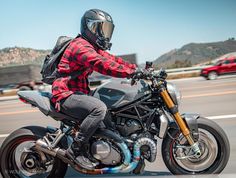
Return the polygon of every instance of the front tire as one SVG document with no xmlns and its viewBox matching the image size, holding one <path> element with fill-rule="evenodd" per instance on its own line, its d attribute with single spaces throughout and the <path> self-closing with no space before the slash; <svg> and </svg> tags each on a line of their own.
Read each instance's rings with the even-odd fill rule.
<svg viewBox="0 0 236 178">
<path fill-rule="evenodd" d="M 162 154 L 164 162 L 169 170 L 174 174 L 178 175 L 181 174 L 217 174 L 221 172 L 225 167 L 228 161 L 230 153 L 230 147 L 228 139 L 225 133 L 221 127 L 211 120 L 204 118 L 198 118 L 199 138 L 199 142 L 202 152 L 202 156 L 199 158 L 188 158 L 181 160 L 177 159 L 176 146 L 177 139 L 181 139 L 184 144 L 188 143 L 187 142 L 179 130 L 173 129 L 169 130 L 169 135 L 163 140 L 162 147 Z"/>
<path fill-rule="evenodd" d="M 209 80 L 216 80 L 218 76 L 217 72 L 213 71 L 211 72 L 209 72 L 208 77 Z"/>
<path fill-rule="evenodd" d="M 31 177 L 31 176 L 52 178 L 56 177 L 58 178 L 62 178 L 65 176 L 67 169 L 67 164 L 63 162 L 57 158 L 51 158 L 52 163 L 46 168 L 50 168 L 48 172 L 42 172 L 45 168 L 41 170 L 40 167 L 42 163 L 42 159 L 48 158 L 48 156 L 41 152 L 32 151 L 28 148 L 35 143 L 36 140 L 41 138 L 46 135 L 47 131 L 45 128 L 41 127 L 33 126 L 25 127 L 17 130 L 10 134 L 4 141 L 1 147 L 0 152 L 1 161 L 0 162 L 0 167 L 1 173 L 4 178 L 8 178 Z"/>
</svg>

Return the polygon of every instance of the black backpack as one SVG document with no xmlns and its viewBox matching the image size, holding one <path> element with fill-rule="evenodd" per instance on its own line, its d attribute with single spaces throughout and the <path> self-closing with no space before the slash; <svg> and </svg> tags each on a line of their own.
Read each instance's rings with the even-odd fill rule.
<svg viewBox="0 0 236 178">
<path fill-rule="evenodd" d="M 58 78 L 68 75 L 69 74 L 60 74 L 57 69 L 57 67 L 63 54 L 65 50 L 69 45 L 73 38 L 65 36 L 60 36 L 57 41 L 55 46 L 50 54 L 45 57 L 42 67 L 41 72 L 40 72 L 42 76 L 42 81 L 47 84 L 51 84 L 50 85 Z M 71 73 L 70 75 L 72 75 Z"/>
</svg>

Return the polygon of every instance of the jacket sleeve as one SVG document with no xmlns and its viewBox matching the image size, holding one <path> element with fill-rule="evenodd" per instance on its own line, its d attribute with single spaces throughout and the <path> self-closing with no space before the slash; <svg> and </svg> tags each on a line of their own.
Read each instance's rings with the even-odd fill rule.
<svg viewBox="0 0 236 178">
<path fill-rule="evenodd" d="M 136 69 L 137 68 L 136 64 L 132 64 L 123 60 L 121 57 L 117 57 L 113 55 L 108 53 L 108 52 L 102 50 L 98 50 L 98 53 L 104 57 L 106 57 L 110 58 L 114 61 L 115 61 L 120 64 L 122 64 L 130 68 Z"/>
<path fill-rule="evenodd" d="M 119 63 L 116 59 L 115 61 L 113 56 L 107 55 L 104 56 L 100 54 L 94 49 L 90 47 L 84 47 L 84 48 L 80 50 L 79 60 L 78 58 L 80 64 L 87 66 L 85 67 L 91 68 L 96 71 L 102 74 L 107 75 L 114 77 L 123 78 L 130 77 L 130 75 L 134 73 L 135 69 L 123 63 Z"/>
</svg>

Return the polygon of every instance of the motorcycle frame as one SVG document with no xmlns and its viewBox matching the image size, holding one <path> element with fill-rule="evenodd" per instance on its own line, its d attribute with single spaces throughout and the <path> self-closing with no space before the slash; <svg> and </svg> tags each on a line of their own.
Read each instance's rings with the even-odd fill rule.
<svg viewBox="0 0 236 178">
<path fill-rule="evenodd" d="M 159 130 L 155 133 L 159 138 L 163 139 L 170 128 L 178 129 L 179 130 L 180 128 L 178 124 L 173 116 L 171 112 L 171 109 L 168 109 L 163 100 L 161 96 L 157 90 L 152 90 L 152 92 L 144 96 L 140 99 L 134 101 L 130 104 L 125 105 L 109 111 L 113 117 L 123 118 L 128 119 L 134 119 L 139 122 L 142 126 L 144 131 L 149 131 L 153 132 L 153 130 L 150 130 L 152 123 L 159 122 L 160 126 Z M 198 140 L 198 134 L 197 119 L 200 117 L 199 114 L 195 114 L 189 113 L 187 114 L 185 113 L 180 116 L 183 121 L 191 134 L 195 142 L 196 141 Z M 148 103 L 150 104 L 154 101 L 155 101 L 156 107 L 152 109 L 142 106 Z M 132 108 L 136 111 L 136 115 L 126 114 L 122 113 Z M 138 108 L 140 108 L 147 112 L 147 114 L 142 116 L 140 114 L 138 110 Z M 156 113 L 159 117 L 154 117 Z M 152 99 L 152 102 L 147 100 Z M 155 119 L 160 119 L 156 122 Z M 119 123 L 123 121 L 117 121 Z M 145 122 L 143 121 L 146 120 Z"/>
<path fill-rule="evenodd" d="M 199 150 L 197 142 L 198 138 L 197 118 L 199 117 L 198 115 L 188 114 L 180 115 L 178 110 L 178 106 L 174 103 L 168 92 L 166 88 L 166 81 L 161 79 L 158 83 L 156 80 L 152 80 L 152 85 L 150 85 L 150 92 L 147 93 L 142 97 L 129 103 L 119 107 L 113 109 L 109 109 L 110 114 L 112 118 L 117 117 L 116 124 L 122 123 L 123 125 L 126 120 L 131 119 L 138 121 L 142 127 L 143 131 L 152 133 L 152 135 L 155 135 L 162 139 L 164 139 L 169 128 L 179 129 L 183 134 L 189 142 L 190 146 L 194 147 L 195 151 L 198 152 Z M 77 122 L 66 120 L 61 120 L 61 125 L 58 134 L 55 138 L 52 143 L 48 144 L 52 147 L 50 148 L 55 148 L 57 144 L 62 139 L 64 135 L 67 135 L 67 142 L 69 146 L 73 140 L 72 136 L 78 129 Z M 128 111 L 133 108 L 136 113 L 128 114 L 124 111 Z M 154 123 L 156 127 L 159 123 L 159 128 L 154 129 L 150 126 Z M 147 114 L 142 115 L 140 114 L 139 109 L 140 109 Z M 145 106 L 152 104 L 152 108 Z M 55 130 L 54 128 L 50 130 Z"/>
</svg>

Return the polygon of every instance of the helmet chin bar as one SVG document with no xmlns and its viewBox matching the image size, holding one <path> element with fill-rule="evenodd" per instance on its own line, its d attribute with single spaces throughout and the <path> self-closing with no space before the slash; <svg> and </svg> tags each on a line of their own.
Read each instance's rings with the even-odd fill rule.
<svg viewBox="0 0 236 178">
<path fill-rule="evenodd" d="M 104 50 L 110 50 L 112 45 L 112 43 L 108 43 L 110 42 L 103 37 L 98 36 L 97 40 L 96 41 L 97 46 L 100 48 Z"/>
</svg>

